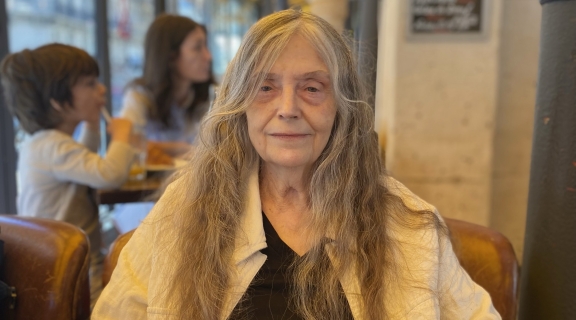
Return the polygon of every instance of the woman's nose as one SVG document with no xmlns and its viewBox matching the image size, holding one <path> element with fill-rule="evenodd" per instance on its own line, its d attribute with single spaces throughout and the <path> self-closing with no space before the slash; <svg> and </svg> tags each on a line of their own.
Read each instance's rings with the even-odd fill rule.
<svg viewBox="0 0 576 320">
<path fill-rule="evenodd" d="M 279 118 L 290 119 L 300 118 L 300 110 L 298 106 L 298 103 L 295 90 L 289 89 L 283 89 L 279 101 L 278 114 Z"/>
<path fill-rule="evenodd" d="M 208 48 L 206 47 L 205 46 L 204 54 L 205 58 L 207 61 L 211 61 L 212 59 L 211 53 L 210 52 Z"/>
</svg>

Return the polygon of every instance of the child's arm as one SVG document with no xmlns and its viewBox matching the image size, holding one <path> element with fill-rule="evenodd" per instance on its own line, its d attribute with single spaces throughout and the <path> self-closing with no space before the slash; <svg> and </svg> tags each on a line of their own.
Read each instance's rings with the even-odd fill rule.
<svg viewBox="0 0 576 320">
<path fill-rule="evenodd" d="M 128 120 L 115 118 L 110 124 L 108 130 L 111 134 L 112 140 L 104 158 L 71 139 L 64 140 L 58 143 L 53 152 L 53 171 L 56 177 L 64 181 L 70 181 L 81 184 L 87 185 L 94 188 L 114 188 L 119 186 L 126 181 L 130 167 L 134 158 L 134 151 L 128 142 L 130 137 L 131 129 L 131 124 Z"/>
</svg>

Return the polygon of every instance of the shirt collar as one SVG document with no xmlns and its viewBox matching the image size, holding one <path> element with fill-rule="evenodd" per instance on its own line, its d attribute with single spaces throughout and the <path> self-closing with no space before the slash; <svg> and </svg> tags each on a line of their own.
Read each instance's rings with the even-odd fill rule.
<svg viewBox="0 0 576 320">
<path fill-rule="evenodd" d="M 233 257 L 234 263 L 237 264 L 245 260 L 257 251 L 267 247 L 266 243 L 266 239 L 263 227 L 261 201 L 260 197 L 258 169 L 257 165 L 252 171 L 248 179 L 247 199 L 244 210 L 240 217 L 240 227 L 237 232 L 235 240 L 235 247 Z"/>
</svg>

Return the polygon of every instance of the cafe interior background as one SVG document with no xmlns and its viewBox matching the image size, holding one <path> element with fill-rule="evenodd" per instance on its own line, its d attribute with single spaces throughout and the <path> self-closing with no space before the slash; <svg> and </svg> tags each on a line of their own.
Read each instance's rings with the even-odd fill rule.
<svg viewBox="0 0 576 320">
<path fill-rule="evenodd" d="M 391 174 L 420 196 L 436 206 L 442 215 L 472 222 L 498 230 L 510 239 L 520 262 L 522 258 L 526 218 L 536 85 L 541 8 L 538 1 L 514 0 L 477 1 L 481 6 L 481 27 L 471 32 L 438 35 L 415 31 L 414 26 L 415 17 L 408 1 L 380 0 L 377 4 L 377 41 L 358 44 L 356 50 L 361 53 L 372 52 L 372 63 L 376 64 L 375 98 L 376 130 L 379 135 L 387 168 Z M 101 69 L 101 79 L 109 88 L 109 107 L 114 115 L 118 113 L 124 86 L 141 72 L 143 60 L 143 40 L 147 28 L 157 13 L 167 12 L 185 15 L 207 26 L 215 76 L 220 78 L 248 28 L 260 17 L 271 11 L 294 5 L 334 20 L 343 29 L 353 35 L 357 30 L 360 11 L 359 0 L 303 0 L 297 1 L 221 0 L 0 0 L 0 13 L 5 9 L 5 18 L 0 15 L 0 58 L 8 53 L 52 42 L 61 42 L 82 48 L 98 59 Z M 11 118 L 2 105 L 0 135 L 0 212 L 15 212 L 15 194 L 16 148 L 10 148 L 19 137 Z M 108 208 L 102 206 L 104 230 L 112 228 Z"/>
</svg>

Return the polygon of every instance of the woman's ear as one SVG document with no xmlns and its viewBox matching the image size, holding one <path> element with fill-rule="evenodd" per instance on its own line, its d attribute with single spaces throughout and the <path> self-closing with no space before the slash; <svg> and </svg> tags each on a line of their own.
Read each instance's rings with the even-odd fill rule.
<svg viewBox="0 0 576 320">
<path fill-rule="evenodd" d="M 58 102 L 52 98 L 51 97 L 49 101 L 52 107 L 59 112 L 62 112 L 64 109 L 64 107 Z"/>
</svg>

